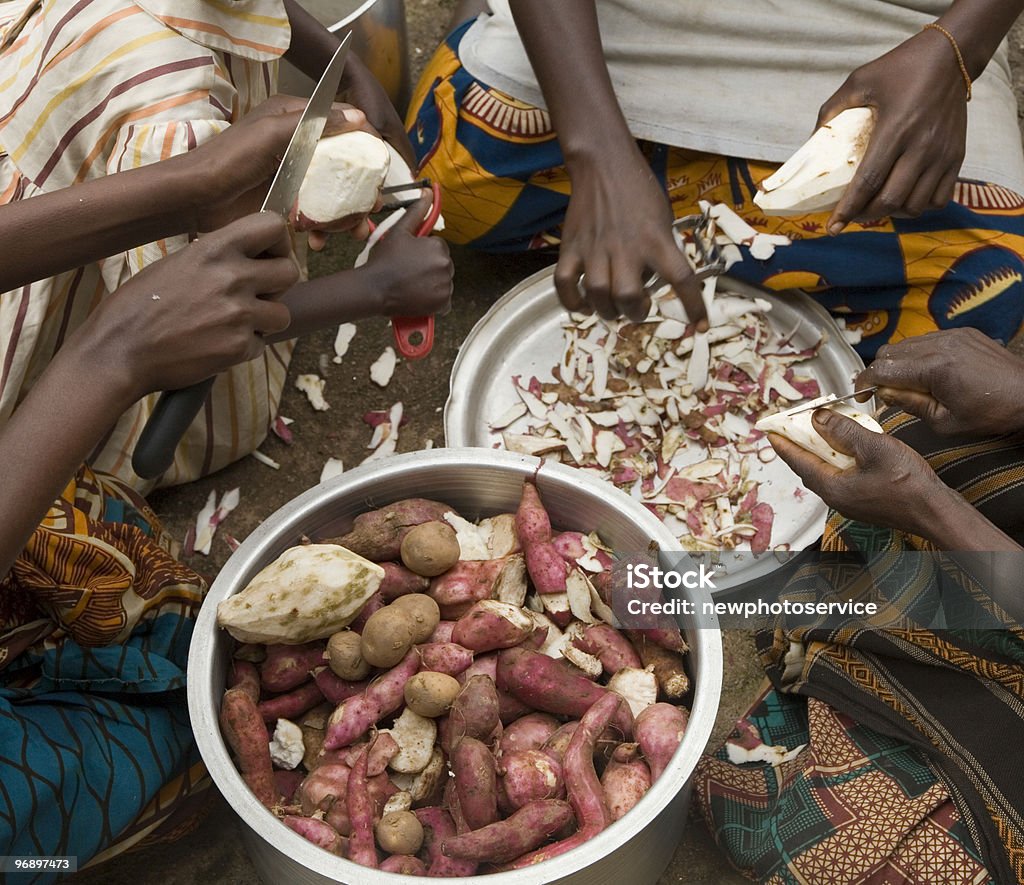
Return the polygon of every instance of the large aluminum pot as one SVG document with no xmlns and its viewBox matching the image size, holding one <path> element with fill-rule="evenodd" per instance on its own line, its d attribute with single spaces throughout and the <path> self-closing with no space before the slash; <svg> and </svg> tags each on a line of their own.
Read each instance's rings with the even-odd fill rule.
<svg viewBox="0 0 1024 885">
<path fill-rule="evenodd" d="M 330 855 L 283 826 L 257 800 L 238 775 L 218 727 L 218 706 L 224 690 L 230 651 L 229 636 L 215 624 L 216 604 L 242 589 L 259 570 L 304 536 L 323 537 L 345 532 L 359 512 L 416 495 L 449 502 L 470 520 L 516 509 L 524 479 L 533 475 L 555 527 L 595 531 L 618 552 L 625 554 L 647 550 L 652 540 L 664 550 L 677 550 L 677 541 L 655 516 L 622 492 L 575 469 L 505 452 L 469 448 L 433 450 L 398 456 L 356 468 L 299 496 L 276 512 L 249 536 L 220 572 L 198 617 L 188 663 L 188 706 L 199 749 L 213 780 L 241 820 L 251 859 L 266 883 L 346 883 L 350 885 L 387 885 L 416 878 L 381 873 Z M 722 685 L 722 647 L 718 630 L 686 628 L 695 693 L 688 732 L 668 768 L 637 807 L 595 839 L 572 851 L 528 869 L 456 881 L 469 885 L 537 885 L 542 882 L 611 885 L 654 883 L 670 861 L 686 821 L 690 795 L 689 779 L 708 740 L 715 720 Z"/>
<path fill-rule="evenodd" d="M 322 23 L 334 31 L 343 34 L 350 29 L 353 33 L 353 51 L 377 78 L 400 113 L 404 115 L 410 96 L 410 63 L 407 42 L 405 0 L 303 0 L 302 5 Z M 278 89 L 281 93 L 307 96 L 312 92 L 313 82 L 288 62 L 281 61 Z"/>
</svg>

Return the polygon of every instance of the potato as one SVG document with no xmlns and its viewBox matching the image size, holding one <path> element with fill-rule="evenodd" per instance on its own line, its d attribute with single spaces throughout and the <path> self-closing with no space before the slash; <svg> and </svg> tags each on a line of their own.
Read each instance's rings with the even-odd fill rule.
<svg viewBox="0 0 1024 885">
<path fill-rule="evenodd" d="M 427 671 L 418 673 L 407 682 L 404 691 L 407 707 L 419 715 L 430 718 L 434 718 L 444 714 L 449 710 L 454 699 L 461 689 L 460 683 L 453 677 L 444 673 Z"/>
<path fill-rule="evenodd" d="M 424 594 L 417 593 L 406 595 L 395 600 L 389 607 L 403 613 L 412 620 L 412 642 L 418 644 L 429 640 L 440 621 L 440 610 L 435 600 Z"/>
<path fill-rule="evenodd" d="M 414 619 L 394 605 L 389 605 L 375 612 L 367 621 L 362 631 L 360 647 L 363 659 L 373 667 L 390 668 L 399 663 L 408 652 L 413 642 Z"/>
<path fill-rule="evenodd" d="M 414 855 L 422 846 L 424 835 L 423 828 L 415 814 L 409 811 L 398 811 L 385 814 L 378 823 L 375 829 L 378 844 L 382 850 L 391 854 L 408 855 Z"/>
<path fill-rule="evenodd" d="M 402 561 L 409 570 L 421 576 L 433 577 L 441 574 L 454 566 L 460 559 L 460 547 L 455 530 L 445 522 L 431 521 L 419 525 L 410 530 L 401 543 L 400 553 Z"/>
<path fill-rule="evenodd" d="M 359 681 L 365 679 L 370 672 L 371 666 L 363 657 L 361 649 L 361 636 L 350 629 L 333 634 L 329 639 L 326 651 L 327 658 L 330 669 L 340 678 L 351 681 Z"/>
</svg>

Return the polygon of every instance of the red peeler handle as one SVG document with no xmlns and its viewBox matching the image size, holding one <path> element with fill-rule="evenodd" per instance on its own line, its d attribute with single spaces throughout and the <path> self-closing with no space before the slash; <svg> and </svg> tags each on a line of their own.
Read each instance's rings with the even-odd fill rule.
<svg viewBox="0 0 1024 885">
<path fill-rule="evenodd" d="M 426 357 L 433 347 L 435 322 L 433 315 L 424 317 L 392 317 L 392 324 L 394 337 L 397 349 L 406 359 L 414 360 Z M 431 187 L 433 198 L 431 209 L 415 234 L 419 237 L 430 235 L 441 212 L 441 201 L 440 188 L 437 182 L 432 182 Z"/>
</svg>

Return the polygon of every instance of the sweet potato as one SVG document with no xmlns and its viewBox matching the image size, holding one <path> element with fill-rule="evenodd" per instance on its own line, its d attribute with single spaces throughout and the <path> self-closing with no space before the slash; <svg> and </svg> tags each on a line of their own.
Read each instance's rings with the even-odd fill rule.
<svg viewBox="0 0 1024 885">
<path fill-rule="evenodd" d="M 457 620 L 452 636 L 454 642 L 477 653 L 516 646 L 534 631 L 535 623 L 519 606 L 488 599 L 475 603 Z"/>
<path fill-rule="evenodd" d="M 265 645 L 257 643 L 241 643 L 236 649 L 233 655 L 233 659 L 255 664 L 261 663 L 266 658 L 266 649 Z"/>
<path fill-rule="evenodd" d="M 594 756 L 597 740 L 609 725 L 619 717 L 625 702 L 612 692 L 597 700 L 583 716 L 569 743 L 563 759 L 563 767 L 569 800 L 579 826 L 576 833 L 558 842 L 522 856 L 512 864 L 513 868 L 522 868 L 565 853 L 599 834 L 613 821 L 594 764 Z"/>
<path fill-rule="evenodd" d="M 370 796 L 367 781 L 367 766 L 370 747 L 369 747 L 356 758 L 349 776 L 346 803 L 351 831 L 348 848 L 348 860 L 375 869 L 379 864 L 374 835 L 375 814 L 373 801 Z"/>
<path fill-rule="evenodd" d="M 231 665 L 231 671 L 228 688 L 244 691 L 255 703 L 259 703 L 260 691 L 260 682 L 259 673 L 255 664 L 241 659 L 233 659 Z"/>
<path fill-rule="evenodd" d="M 377 734 L 371 745 L 367 761 L 367 777 L 370 778 L 383 773 L 394 758 L 401 751 L 401 747 L 391 733 L 381 731 Z"/>
<path fill-rule="evenodd" d="M 530 713 L 516 720 L 504 728 L 499 744 L 499 756 L 503 759 L 506 755 L 519 751 L 540 749 L 559 728 L 560 724 L 556 718 L 548 714 L 542 713 Z"/>
<path fill-rule="evenodd" d="M 453 620 L 446 620 L 442 619 L 437 625 L 428 640 L 428 643 L 442 643 L 451 642 L 452 631 L 456 622 Z"/>
<path fill-rule="evenodd" d="M 496 583 L 506 565 L 506 559 L 460 561 L 453 568 L 431 581 L 428 595 L 438 604 L 441 617 L 445 619 L 456 619 L 466 612 L 476 602 L 493 597 Z"/>
<path fill-rule="evenodd" d="M 533 708 L 518 699 L 512 695 L 499 689 L 497 693 L 499 704 L 499 719 L 503 725 L 514 723 L 520 718 L 533 712 Z"/>
<path fill-rule="evenodd" d="M 640 656 L 624 635 L 607 624 L 594 624 L 586 627 L 572 639 L 572 644 L 581 650 L 599 659 L 606 674 L 611 675 L 626 667 L 639 669 L 643 666 Z"/>
<path fill-rule="evenodd" d="M 473 662 L 473 652 L 466 648 L 453 642 L 430 642 L 416 647 L 421 659 L 421 670 L 442 673 L 452 676 L 456 676 L 466 670 Z"/>
<path fill-rule="evenodd" d="M 579 724 L 579 720 L 570 720 L 559 727 L 550 737 L 545 743 L 541 749 L 553 758 L 560 762 L 563 760 L 565 752 L 573 735 Z"/>
<path fill-rule="evenodd" d="M 619 762 L 613 757 L 602 774 L 601 783 L 607 804 L 613 820 L 618 820 L 635 806 L 651 787 L 652 781 L 650 769 L 644 760 L 636 759 L 626 762 Z"/>
<path fill-rule="evenodd" d="M 335 705 L 364 692 L 370 684 L 370 680 L 363 680 L 355 682 L 342 679 L 335 674 L 327 667 L 321 667 L 314 671 L 314 681 L 325 699 Z"/>
<path fill-rule="evenodd" d="M 690 682 L 682 656 L 678 653 L 666 649 L 657 644 L 641 631 L 629 631 L 628 636 L 640 655 L 643 666 L 652 668 L 662 694 L 669 699 L 678 699 L 686 695 L 690 687 Z"/>
<path fill-rule="evenodd" d="M 262 804 L 269 808 L 278 802 L 278 793 L 274 781 L 269 746 L 270 739 L 267 729 L 251 696 L 243 689 L 230 689 L 224 694 L 220 714 L 220 725 L 225 740 L 235 755 L 237 766 L 245 782 Z"/>
<path fill-rule="evenodd" d="M 308 816 L 317 811 L 329 811 L 336 802 L 346 803 L 348 782 L 351 770 L 347 764 L 333 763 L 319 765 L 315 771 L 306 776 L 300 785 L 298 792 L 298 800 L 303 814 Z"/>
<path fill-rule="evenodd" d="M 638 716 L 635 725 L 635 737 L 650 769 L 652 780 L 656 780 L 663 772 L 682 741 L 688 721 L 688 712 L 683 708 L 675 705 L 661 702 L 650 706 Z"/>
<path fill-rule="evenodd" d="M 285 825 L 317 846 L 336 855 L 341 855 L 344 841 L 341 835 L 323 820 L 293 815 L 287 815 L 282 819 Z"/>
<path fill-rule="evenodd" d="M 603 696 L 609 693 L 608 689 L 593 682 L 584 675 L 574 675 L 557 661 L 540 653 L 519 648 L 510 648 L 499 653 L 497 675 L 498 687 L 509 692 L 518 699 L 536 710 L 579 718 Z M 624 739 L 631 736 L 632 718 L 625 704 L 615 710 L 615 724 Z"/>
<path fill-rule="evenodd" d="M 602 601 L 616 612 L 625 612 L 630 601 L 638 598 L 642 602 L 663 602 L 660 590 L 653 585 L 645 590 L 638 590 L 631 587 L 628 580 L 628 571 L 625 567 L 626 562 L 620 562 L 615 570 L 608 570 L 591 576 L 590 580 Z M 683 654 L 689 649 L 682 636 L 677 623 L 671 615 L 663 614 L 656 617 L 654 624 L 641 630 L 635 631 L 645 636 L 647 641 L 668 650 Z"/>
<path fill-rule="evenodd" d="M 376 776 L 367 778 L 367 785 L 370 798 L 373 804 L 374 820 L 380 816 L 387 801 L 399 791 L 385 773 Z M 348 814 L 347 795 L 333 803 L 327 812 L 325 820 L 330 824 L 340 833 L 346 836 L 351 833 L 351 826 Z"/>
<path fill-rule="evenodd" d="M 455 790 L 461 811 L 470 829 L 476 829 L 498 820 L 495 760 L 487 746 L 475 738 L 465 737 L 453 747 L 450 756 L 450 764 L 454 777 Z"/>
<path fill-rule="evenodd" d="M 284 799 L 285 803 L 290 803 L 295 796 L 304 778 L 303 773 L 297 769 L 295 770 L 274 770 L 273 775 L 275 785 L 278 795 Z"/>
<path fill-rule="evenodd" d="M 322 543 L 338 544 L 376 562 L 397 560 L 400 555 L 401 543 L 408 531 L 415 526 L 430 521 L 443 520 L 444 514 L 454 510 L 448 505 L 423 498 L 413 498 L 400 501 L 357 516 L 353 522 L 352 531 L 343 536 L 326 540 Z"/>
<path fill-rule="evenodd" d="M 384 602 L 389 603 L 402 596 L 412 593 L 424 593 L 428 590 L 430 583 L 429 579 L 413 572 L 404 566 L 396 562 L 380 562 L 381 566 L 385 572 L 379 591 Z"/>
<path fill-rule="evenodd" d="M 444 747 L 449 753 L 466 737 L 482 741 L 489 739 L 491 735 L 500 723 L 499 704 L 496 688 L 492 678 L 482 675 L 476 675 L 467 680 L 462 689 L 456 697 L 448 717 L 448 746 Z"/>
<path fill-rule="evenodd" d="M 567 565 L 552 542 L 551 523 L 535 485 L 528 481 L 523 484 L 522 496 L 516 514 L 516 531 L 524 552 L 527 570 L 535 589 L 542 595 L 566 592 Z"/>
<path fill-rule="evenodd" d="M 317 683 L 312 681 L 285 694 L 258 703 L 258 710 L 263 720 L 269 723 L 281 718 L 294 719 L 299 717 L 323 701 L 324 696 Z"/>
<path fill-rule="evenodd" d="M 423 861 L 415 856 L 393 854 L 380 863 L 379 869 L 383 872 L 412 876 L 428 876 L 427 868 Z"/>
<path fill-rule="evenodd" d="M 309 680 L 311 671 L 324 663 L 323 657 L 326 646 L 322 640 L 298 645 L 271 644 L 267 646 L 267 656 L 259 668 L 262 687 L 269 692 L 286 692 L 296 688 Z"/>
<path fill-rule="evenodd" d="M 331 750 L 350 745 L 382 718 L 398 709 L 404 700 L 404 684 L 419 670 L 419 657 L 415 650 L 410 650 L 398 665 L 374 681 L 361 693 L 349 698 L 340 704 L 328 721 L 324 744 L 325 749 Z"/>
<path fill-rule="evenodd" d="M 361 634 L 367 622 L 372 615 L 386 606 L 386 603 L 382 595 L 378 591 L 371 596 L 360 610 L 349 626 L 352 631 Z"/>
<path fill-rule="evenodd" d="M 564 801 L 551 799 L 533 802 L 516 811 L 506 819 L 467 833 L 445 837 L 441 844 L 441 851 L 448 856 L 481 863 L 506 863 L 536 849 L 551 838 L 573 825 L 575 818 L 571 805 Z"/>
<path fill-rule="evenodd" d="M 458 858 L 451 858 L 442 853 L 442 846 L 446 840 L 456 835 L 456 826 L 450 814 L 438 805 L 418 809 L 414 812 L 425 829 L 424 849 L 427 857 L 428 869 L 427 875 L 431 877 L 468 877 L 476 874 L 477 862 Z"/>
<path fill-rule="evenodd" d="M 566 793 L 561 764 L 543 751 L 530 749 L 511 753 L 501 758 L 501 768 L 500 789 L 510 808 L 515 810 L 537 800 L 562 798 Z"/>
</svg>

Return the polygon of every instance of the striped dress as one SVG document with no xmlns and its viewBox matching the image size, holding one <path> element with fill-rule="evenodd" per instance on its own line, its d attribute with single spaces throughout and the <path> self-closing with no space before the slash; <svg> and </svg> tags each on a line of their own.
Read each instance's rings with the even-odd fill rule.
<svg viewBox="0 0 1024 885">
<path fill-rule="evenodd" d="M 282 0 L 10 0 L 0 3 L 0 203 L 16 201 L 123 170 L 135 168 L 187 151 L 218 134 L 276 91 L 277 60 L 289 46 L 290 28 Z M 0 295 L 0 424 L 7 419 L 61 345 L 104 297 L 144 267 L 187 244 L 183 235 L 144 245 L 84 267 Z M 291 352 L 291 342 L 269 346 L 263 356 L 219 376 L 206 406 L 187 433 L 170 470 L 157 482 L 162 485 L 181 483 L 213 471 L 254 450 L 264 438 L 277 408 Z M 145 492 L 152 488 L 131 472 L 130 455 L 156 400 L 155 394 L 137 403 L 121 419 L 90 463 Z"/>
</svg>

